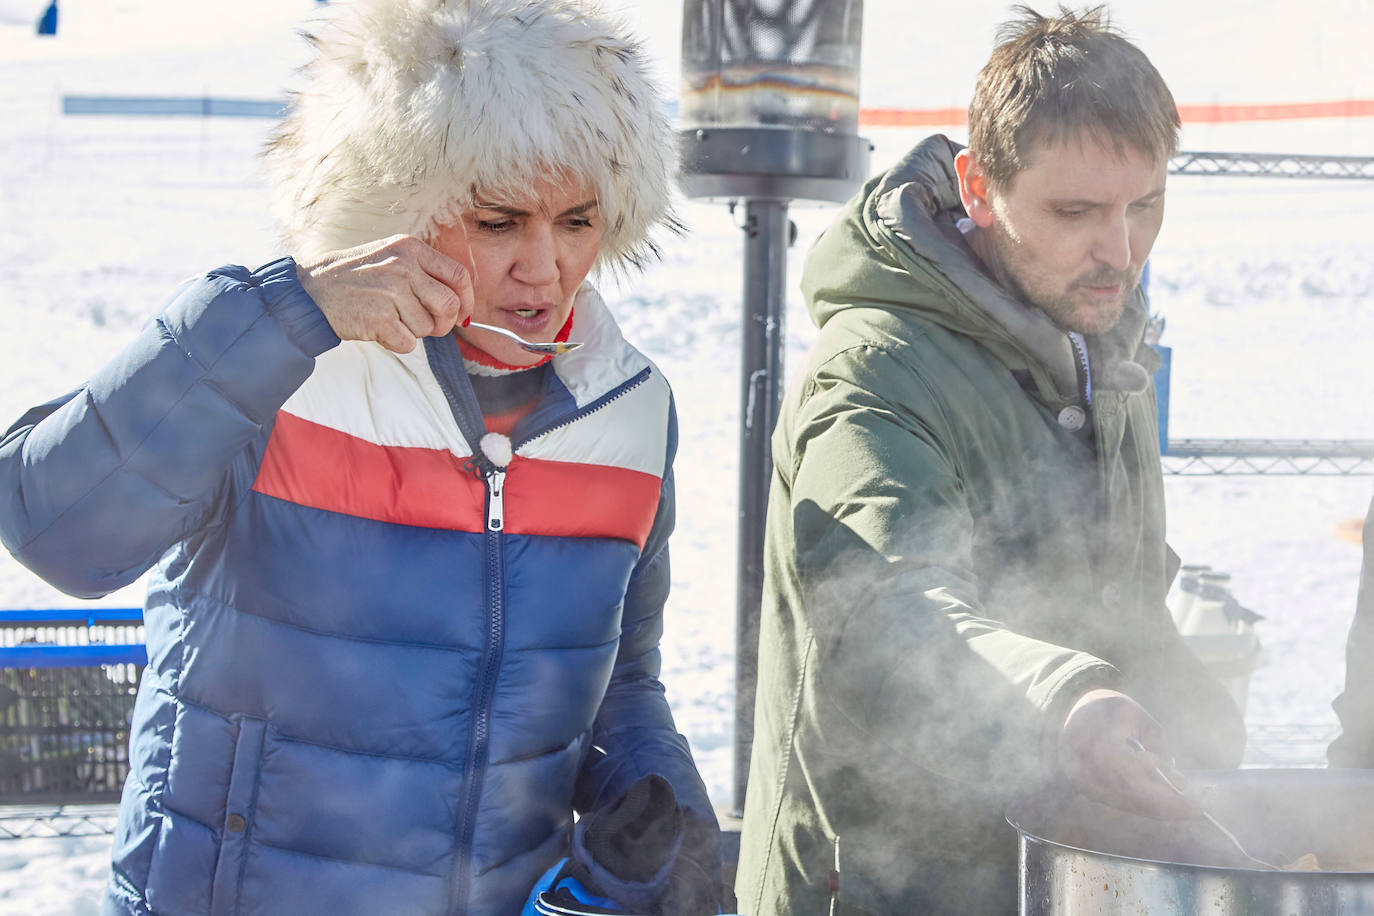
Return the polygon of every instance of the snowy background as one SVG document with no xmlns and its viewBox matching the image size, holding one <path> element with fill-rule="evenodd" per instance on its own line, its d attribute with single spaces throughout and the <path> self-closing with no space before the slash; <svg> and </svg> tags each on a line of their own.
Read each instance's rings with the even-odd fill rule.
<svg viewBox="0 0 1374 916">
<path fill-rule="evenodd" d="M 332 8 L 307 0 L 63 0 L 58 37 L 39 39 L 28 24 L 0 26 L 0 429 L 29 406 L 70 389 L 126 343 L 181 278 L 220 263 L 260 264 L 277 256 L 257 154 L 271 122 L 259 119 L 62 116 L 63 94 L 278 98 L 305 56 L 296 28 Z M 1166 221 L 1151 264 L 1153 305 L 1169 320 L 1163 342 L 1173 347 L 1172 438 L 1374 438 L 1374 182 L 1173 177 Z M 691 236 L 668 247 L 664 262 L 633 282 L 603 289 L 630 338 L 660 363 L 676 389 L 683 438 L 678 460 L 679 511 L 664 676 L 677 716 L 718 803 L 731 801 L 741 235 L 724 206 L 683 202 Z M 1250 685 L 1248 717 L 1259 751 L 1298 730 L 1329 735 L 1335 721 L 1329 705 L 1344 680 L 1343 646 L 1356 595 L 1360 551 L 1334 529 L 1363 515 L 1374 489 L 1370 478 L 1169 477 L 1170 542 L 1186 559 L 1231 571 L 1238 600 L 1261 613 L 1264 655 Z M 1374 99 L 1374 71 L 1369 62 L 1374 6 L 1366 0 L 1323 0 L 1306 6 L 1280 0 L 1132 0 L 1115 4 L 1116 20 L 1150 54 L 1182 104 Z M 963 108 L 1007 2 L 867 0 L 861 98 L 863 107 Z M 0 913 L 82 914 L 95 912 L 106 868 L 108 838 L 0 840 Z M 1185 126 L 1184 150 L 1374 154 L 1374 118 Z M 614 0 L 650 46 L 670 96 L 678 85 L 680 0 Z M 787 366 L 798 366 L 813 332 L 796 287 L 807 245 L 835 214 L 833 206 L 794 206 L 799 238 L 789 257 Z M 75 604 L 0 554 L 0 607 L 61 607 Z M 863 129 L 874 144 L 874 170 L 886 166 L 926 133 L 925 129 Z M 0 0 L 0 22 L 35 22 L 46 1 Z M 142 604 L 136 585 L 100 600 L 111 607 Z"/>
</svg>

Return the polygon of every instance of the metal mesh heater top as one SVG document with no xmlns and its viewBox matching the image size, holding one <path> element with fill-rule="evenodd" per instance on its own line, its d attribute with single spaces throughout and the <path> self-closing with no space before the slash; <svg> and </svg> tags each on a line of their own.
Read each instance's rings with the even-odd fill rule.
<svg viewBox="0 0 1374 916">
<path fill-rule="evenodd" d="M 846 200 L 866 177 L 870 145 L 857 136 L 863 0 L 685 0 L 680 113 L 681 183 L 687 196 L 738 199 L 808 200 L 838 202 Z"/>
<path fill-rule="evenodd" d="M 683 78 L 681 115 L 683 127 L 716 126 L 778 126 L 853 133 L 857 130 L 862 0 L 686 0 L 683 33 Z"/>
</svg>

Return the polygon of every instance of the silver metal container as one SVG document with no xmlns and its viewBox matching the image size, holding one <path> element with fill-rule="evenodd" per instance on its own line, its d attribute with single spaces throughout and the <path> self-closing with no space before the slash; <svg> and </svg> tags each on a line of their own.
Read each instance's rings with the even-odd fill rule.
<svg viewBox="0 0 1374 916">
<path fill-rule="evenodd" d="M 1374 913 L 1374 770 L 1275 769 L 1191 773 L 1187 776 L 1208 810 L 1235 832 L 1246 848 L 1264 860 L 1284 864 L 1313 853 L 1324 870 L 1272 872 L 1245 867 L 1221 837 L 1204 821 L 1157 821 L 1124 813 L 1077 797 L 1044 797 L 1013 808 L 1007 818 L 1020 834 L 1020 913 L 1024 916 L 1142 916 L 1188 916 L 1351 916 Z"/>
</svg>

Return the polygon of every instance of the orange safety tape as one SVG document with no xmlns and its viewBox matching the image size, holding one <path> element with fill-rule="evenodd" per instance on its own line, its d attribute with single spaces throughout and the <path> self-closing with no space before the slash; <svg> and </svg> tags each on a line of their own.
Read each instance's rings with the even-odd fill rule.
<svg viewBox="0 0 1374 916">
<path fill-rule="evenodd" d="M 1374 116 L 1374 99 L 1348 99 L 1331 101 L 1253 104 L 1194 104 L 1177 106 L 1183 123 L 1215 123 L 1323 118 L 1349 118 Z M 967 109 L 951 108 L 927 109 L 865 108 L 859 111 L 859 125 L 870 127 L 954 126 L 966 124 Z"/>
</svg>

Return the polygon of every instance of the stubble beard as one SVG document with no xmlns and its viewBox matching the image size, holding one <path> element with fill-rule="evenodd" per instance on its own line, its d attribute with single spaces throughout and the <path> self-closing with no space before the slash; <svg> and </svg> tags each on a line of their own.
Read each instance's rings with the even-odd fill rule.
<svg viewBox="0 0 1374 916">
<path fill-rule="evenodd" d="M 1138 282 L 1139 271 L 1120 271 L 1105 266 L 1070 282 L 1066 288 L 1054 289 L 1052 281 L 1042 279 L 1014 254 L 1020 249 L 999 223 L 994 223 L 988 235 L 985 256 L 991 255 L 993 273 L 1000 284 L 1021 301 L 1040 309 L 1061 329 L 1086 334 L 1100 334 L 1113 328 L 1122 317 L 1126 300 L 1133 292 Z M 1121 289 L 1111 302 L 1090 302 L 1086 288 L 1119 285 Z"/>
<path fill-rule="evenodd" d="M 1132 293 L 1138 281 L 1138 275 L 1131 271 L 1119 271 L 1108 268 L 1073 282 L 1063 294 L 1048 303 L 1033 302 L 1048 314 L 1060 328 L 1086 334 L 1099 334 L 1108 331 L 1119 322 L 1123 314 L 1126 300 Z M 1081 301 L 1088 294 L 1085 287 L 1099 287 L 1119 285 L 1121 289 L 1110 302 Z"/>
</svg>

